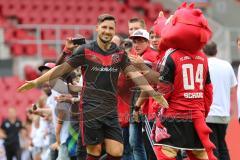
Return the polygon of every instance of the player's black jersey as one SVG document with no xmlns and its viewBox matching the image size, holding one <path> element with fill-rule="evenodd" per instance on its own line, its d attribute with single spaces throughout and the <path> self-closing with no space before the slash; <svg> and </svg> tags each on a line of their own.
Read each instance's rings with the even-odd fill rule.
<svg viewBox="0 0 240 160">
<path fill-rule="evenodd" d="M 83 77 L 83 89 L 82 93 L 83 99 L 88 105 L 92 105 L 94 106 L 102 100 L 103 103 L 107 102 L 111 104 L 116 104 L 116 92 L 117 82 L 120 70 L 124 70 L 126 66 L 130 64 L 129 60 L 125 52 L 117 47 L 113 42 L 110 48 L 108 51 L 103 51 L 98 45 L 96 41 L 90 43 L 82 46 L 77 49 L 74 53 L 66 62 L 75 68 L 81 65 Z"/>
</svg>

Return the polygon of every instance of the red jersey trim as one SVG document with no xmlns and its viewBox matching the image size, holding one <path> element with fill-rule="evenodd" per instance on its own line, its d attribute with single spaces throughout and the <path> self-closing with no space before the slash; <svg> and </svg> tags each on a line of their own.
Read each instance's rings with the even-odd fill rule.
<svg viewBox="0 0 240 160">
<path fill-rule="evenodd" d="M 86 59 L 102 65 L 105 66 L 111 66 L 112 64 L 120 62 L 123 54 L 124 54 L 124 51 L 120 51 L 113 54 L 107 55 L 102 55 L 99 53 L 93 51 L 89 49 L 85 49 L 85 57 Z M 115 60 L 118 58 L 120 60 Z"/>
</svg>

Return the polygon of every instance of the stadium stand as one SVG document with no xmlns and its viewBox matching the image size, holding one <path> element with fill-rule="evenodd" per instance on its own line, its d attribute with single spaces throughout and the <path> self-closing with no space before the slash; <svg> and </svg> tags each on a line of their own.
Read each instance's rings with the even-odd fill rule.
<svg viewBox="0 0 240 160">
<path fill-rule="evenodd" d="M 147 0 L 143 0 L 139 1 L 128 0 L 127 3 L 122 3 L 118 1 L 114 0 L 85 0 L 79 1 L 73 0 L 69 0 L 67 4 L 64 0 L 60 0 L 57 4 L 56 1 L 50 0 L 44 0 L 40 1 L 34 0 L 10 0 L 6 1 L 4 0 L 0 0 L 0 5 L 2 17 L 1 20 L 4 21 L 5 37 L 5 41 L 10 45 L 13 56 L 20 56 L 24 55 L 28 56 L 32 56 L 36 55 L 37 50 L 37 46 L 33 44 L 29 45 L 19 44 L 15 45 L 11 45 L 14 41 L 21 40 L 36 40 L 36 36 L 27 30 L 17 28 L 16 24 L 9 23 L 8 19 L 15 20 L 14 23 L 21 24 L 42 24 L 79 25 L 77 24 L 86 25 L 91 25 L 95 24 L 96 19 L 97 15 L 104 12 L 113 14 L 117 19 L 119 25 L 118 30 L 119 33 L 127 33 L 127 21 L 129 17 L 143 17 L 146 21 L 149 27 L 158 14 L 159 10 L 164 10 L 162 4 L 151 3 Z M 44 29 L 41 33 L 41 40 L 56 40 L 56 34 L 55 30 L 48 29 Z M 41 46 L 43 51 L 42 55 L 44 59 L 52 59 L 56 58 L 57 53 L 52 50 L 51 47 Z M 61 39 L 63 40 L 69 36 L 74 36 L 75 31 L 68 29 L 64 30 L 61 30 Z M 78 32 L 89 39 L 94 35 L 87 30 L 82 30 Z M 134 10 L 139 9 L 141 5 L 144 12 L 143 16 Z"/>
<path fill-rule="evenodd" d="M 24 81 L 19 79 L 17 76 L 13 76 L 9 77 L 1 77 L 0 80 L 0 91 L 1 95 L 0 102 L 0 121 L 1 123 L 2 119 L 6 117 L 7 111 L 9 107 L 16 107 L 18 115 L 19 118 L 23 121 L 27 120 L 26 119 L 26 109 L 29 107 L 38 100 L 41 93 L 39 90 L 35 89 L 31 91 L 27 92 L 27 94 L 21 94 L 16 92 L 17 87 L 19 87 Z"/>
</svg>

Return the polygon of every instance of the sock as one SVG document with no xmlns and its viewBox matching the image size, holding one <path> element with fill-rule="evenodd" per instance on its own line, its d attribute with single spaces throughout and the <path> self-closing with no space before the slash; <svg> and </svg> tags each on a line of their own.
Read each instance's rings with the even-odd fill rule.
<svg viewBox="0 0 240 160">
<path fill-rule="evenodd" d="M 99 160 L 100 156 L 95 156 L 88 154 L 87 153 L 87 157 L 86 160 Z"/>
<path fill-rule="evenodd" d="M 106 160 L 121 160 L 122 157 L 116 157 L 112 156 L 109 154 L 107 154 Z"/>
</svg>

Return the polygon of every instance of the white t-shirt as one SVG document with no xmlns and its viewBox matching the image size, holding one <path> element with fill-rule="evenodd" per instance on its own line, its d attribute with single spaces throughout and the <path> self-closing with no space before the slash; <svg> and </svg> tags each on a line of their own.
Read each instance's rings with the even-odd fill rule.
<svg viewBox="0 0 240 160">
<path fill-rule="evenodd" d="M 48 124 L 47 124 L 48 122 L 41 117 L 40 116 L 39 122 L 39 126 L 40 127 L 36 128 L 33 122 L 32 126 L 31 135 L 30 135 L 32 139 L 33 146 L 36 147 L 45 147 L 46 145 L 46 143 L 45 142 L 50 140 L 46 140 L 47 137 L 46 136 L 48 128 Z"/>
<path fill-rule="evenodd" d="M 211 80 L 213 87 L 213 102 L 210 109 L 208 116 L 212 116 L 229 117 L 230 115 L 230 94 L 231 88 L 236 86 L 237 84 L 236 76 L 235 75 L 232 67 L 230 63 L 226 61 L 219 59 L 215 57 L 212 57 L 208 59 L 208 60 L 209 69 Z"/>
<path fill-rule="evenodd" d="M 58 95 L 62 95 L 54 90 L 51 90 L 52 94 L 48 97 L 46 104 L 46 105 L 50 107 L 52 112 L 52 116 L 54 128 L 56 128 L 57 116 L 56 110 L 57 104 L 56 99 L 55 101 L 55 97 L 60 96 Z M 60 134 L 60 140 L 61 144 L 65 143 L 68 137 L 68 131 L 70 122 L 66 120 L 63 121 L 65 122 L 63 122 Z"/>
</svg>

